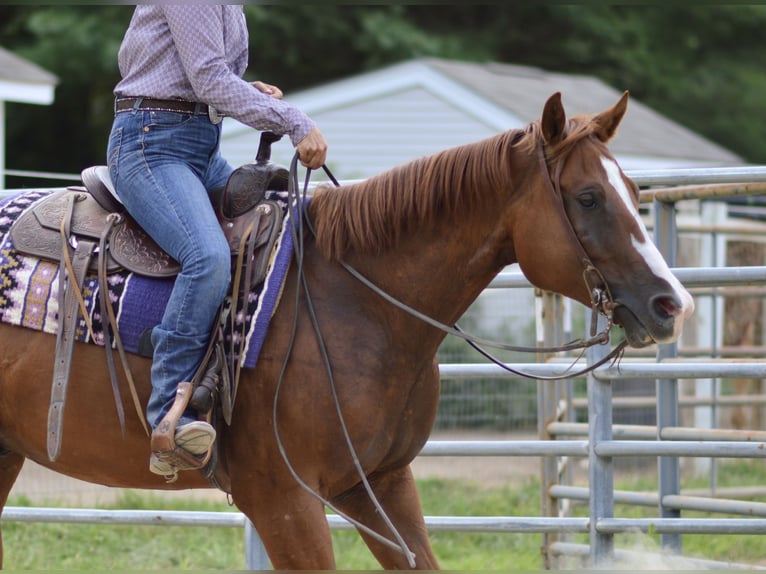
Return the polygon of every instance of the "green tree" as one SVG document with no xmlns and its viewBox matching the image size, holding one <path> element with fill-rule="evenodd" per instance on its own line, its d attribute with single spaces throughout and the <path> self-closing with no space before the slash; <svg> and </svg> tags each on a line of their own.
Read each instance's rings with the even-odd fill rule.
<svg viewBox="0 0 766 574">
<path fill-rule="evenodd" d="M 250 71 L 287 90 L 305 88 L 410 58 L 425 56 L 462 57 L 463 47 L 460 39 L 425 30 L 410 21 L 405 7 L 400 5 L 361 6 L 349 5 L 329 5 L 320 7 L 312 5 L 293 5 L 287 9 L 279 5 L 248 5 L 245 9 L 250 32 Z"/>
</svg>

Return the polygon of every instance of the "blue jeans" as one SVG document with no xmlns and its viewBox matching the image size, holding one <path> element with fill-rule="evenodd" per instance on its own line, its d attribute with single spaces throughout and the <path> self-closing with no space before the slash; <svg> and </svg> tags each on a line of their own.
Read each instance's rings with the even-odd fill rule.
<svg viewBox="0 0 766 574">
<path fill-rule="evenodd" d="M 190 380 L 202 361 L 217 312 L 227 292 L 230 280 L 230 249 L 215 215 L 207 192 L 226 183 L 233 168 L 219 155 L 220 125 L 213 125 L 206 116 L 180 113 L 133 110 L 116 114 L 108 143 L 107 158 L 110 174 L 120 198 L 131 215 L 152 238 L 182 266 L 177 278 L 161 323 L 153 329 L 151 339 L 155 350 L 151 374 L 152 392 L 147 409 L 147 421 L 155 429 L 173 403 L 178 382 Z M 179 424 L 193 421 L 194 413 L 186 412 Z"/>
</svg>

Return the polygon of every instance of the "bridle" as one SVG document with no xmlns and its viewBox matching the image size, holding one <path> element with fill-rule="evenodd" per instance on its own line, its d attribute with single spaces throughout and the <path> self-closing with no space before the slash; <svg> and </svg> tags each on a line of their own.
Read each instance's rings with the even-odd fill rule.
<svg viewBox="0 0 766 574">
<path fill-rule="evenodd" d="M 608 344 L 610 331 L 613 324 L 613 311 L 617 306 L 604 276 L 591 260 L 578 237 L 566 212 L 560 185 L 561 174 L 565 160 L 560 157 L 552 178 L 545 155 L 544 145 L 542 141 L 535 149 L 547 190 L 552 194 L 553 204 L 556 208 L 559 220 L 563 222 L 582 267 L 582 277 L 591 299 L 591 315 L 590 338 L 586 340 L 579 339 L 563 345 L 550 347 L 517 347 L 502 345 L 489 341 L 481 342 L 485 346 L 525 352 L 554 353 L 575 350 L 584 350 L 598 344 Z M 584 375 L 611 361 L 620 359 L 627 345 L 627 341 L 622 341 L 604 357 L 576 372 L 570 372 L 574 363 L 560 375 L 549 376 L 533 375 L 514 369 L 485 350 L 474 337 L 461 331 L 456 325 L 454 329 L 445 329 L 443 325 L 435 325 L 445 331 L 464 339 L 468 344 L 486 358 L 504 370 L 523 377 L 549 381 L 569 379 Z M 605 327 L 597 333 L 599 315 L 606 318 Z M 383 294 L 376 288 L 376 293 Z"/>
<path fill-rule="evenodd" d="M 553 203 L 556 207 L 558 215 L 571 239 L 571 243 L 577 251 L 578 259 L 583 269 L 582 277 L 591 299 L 592 317 L 590 336 L 598 339 L 603 333 L 597 336 L 595 331 L 597 318 L 600 313 L 607 318 L 607 330 L 611 327 L 613 311 L 616 305 L 604 276 L 592 262 L 575 231 L 564 207 L 563 195 L 560 186 L 561 173 L 565 162 L 563 158 L 557 162 L 554 176 L 551 177 L 545 155 L 544 145 L 542 141 L 536 148 L 536 154 L 541 168 L 541 172 L 545 174 L 545 185 L 553 197 Z M 607 343 L 609 339 L 599 342 Z"/>
<path fill-rule="evenodd" d="M 295 297 L 296 310 L 293 329 L 275 391 L 272 416 L 274 433 L 281 456 L 292 476 L 303 489 L 333 511 L 379 542 L 403 553 L 411 568 L 415 567 L 414 555 L 389 518 L 373 492 L 351 440 L 339 400 L 330 361 L 303 270 L 304 240 L 304 225 L 315 236 L 313 225 L 305 210 L 311 171 L 307 170 L 302 192 L 299 191 L 297 168 L 299 158 L 296 152 L 290 165 L 288 191 L 288 205 L 297 271 L 298 284 Z M 305 482 L 295 470 L 287 455 L 278 426 L 278 404 L 280 392 L 297 333 L 298 309 L 301 291 L 316 336 L 341 428 L 355 468 L 370 499 L 396 542 L 389 539 L 342 512 Z M 575 232 L 564 208 L 559 182 L 563 161 L 558 162 L 555 177 L 551 178 L 542 144 L 537 151 L 548 190 L 553 194 L 559 215 L 571 235 L 583 269 L 583 278 L 590 294 L 594 320 L 591 324 L 590 338 L 586 340 L 579 339 L 563 345 L 547 347 L 525 347 L 494 342 L 462 331 L 457 325 L 449 326 L 403 303 L 380 288 L 345 261 L 339 260 L 340 265 L 354 277 L 382 298 L 403 311 L 446 333 L 461 338 L 501 368 L 524 377 L 545 380 L 571 379 L 583 375 L 620 356 L 628 344 L 624 341 L 603 358 L 578 372 L 569 372 L 556 376 L 535 376 L 515 370 L 486 351 L 482 346 L 511 351 L 539 353 L 553 353 L 587 349 L 598 344 L 608 344 L 613 312 L 615 304 L 604 277 L 590 259 Z M 606 325 L 600 332 L 595 333 L 599 313 L 607 318 Z M 337 188 L 340 184 L 327 167 L 322 169 Z"/>
</svg>

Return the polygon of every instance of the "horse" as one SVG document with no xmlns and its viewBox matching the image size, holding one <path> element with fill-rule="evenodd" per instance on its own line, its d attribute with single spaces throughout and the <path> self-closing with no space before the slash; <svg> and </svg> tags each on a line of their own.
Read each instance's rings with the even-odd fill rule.
<svg viewBox="0 0 766 574">
<path fill-rule="evenodd" d="M 219 466 L 228 475 L 232 502 L 253 522 L 275 569 L 332 569 L 336 567 L 324 501 L 358 523 L 361 536 L 383 568 L 437 569 L 410 464 L 428 439 L 437 411 L 440 382 L 436 353 L 446 333 L 385 299 L 349 272 L 351 267 L 390 296 L 443 324 L 452 325 L 504 267 L 516 262 L 534 286 L 556 292 L 611 315 L 631 346 L 675 341 L 694 306 L 690 295 L 678 282 L 651 241 L 638 213 L 638 188 L 622 171 L 607 147 L 627 109 L 627 91 L 614 106 L 597 114 L 566 117 L 559 92 L 547 99 L 540 118 L 525 127 L 420 158 L 365 180 L 338 187 L 327 184 L 315 189 L 299 230 L 304 230 L 299 264 L 293 261 L 255 368 L 243 371 L 229 426 L 220 429 Z M 150 442 L 136 413 L 127 412 L 124 431 L 120 430 L 103 354 L 96 344 L 75 344 L 61 452 L 54 462 L 46 456 L 46 430 L 55 336 L 5 323 L 0 327 L 0 501 L 3 507 L 26 458 L 75 478 L 107 486 L 154 489 L 210 488 L 210 482 L 198 472 L 186 471 L 172 484 L 149 472 Z M 128 355 L 140 403 L 145 405 L 150 392 L 150 359 Z M 121 378 L 122 401 L 132 401 Z"/>
</svg>

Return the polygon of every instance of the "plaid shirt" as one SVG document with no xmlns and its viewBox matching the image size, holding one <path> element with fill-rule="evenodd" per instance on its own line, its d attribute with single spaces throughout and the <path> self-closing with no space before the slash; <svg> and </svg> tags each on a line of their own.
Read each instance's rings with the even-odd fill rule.
<svg viewBox="0 0 766 574">
<path fill-rule="evenodd" d="M 248 34 L 242 5 L 220 5 L 194 4 L 180 5 L 137 5 L 119 52 L 118 61 L 122 79 L 114 89 L 116 97 L 145 97 L 161 99 L 175 99 L 203 102 L 253 128 L 288 135 L 295 146 L 314 128 L 314 122 L 300 110 L 287 103 L 260 92 L 241 77 L 248 64 Z"/>
</svg>

